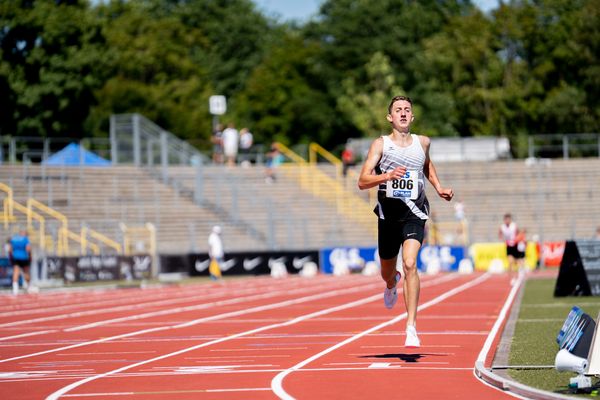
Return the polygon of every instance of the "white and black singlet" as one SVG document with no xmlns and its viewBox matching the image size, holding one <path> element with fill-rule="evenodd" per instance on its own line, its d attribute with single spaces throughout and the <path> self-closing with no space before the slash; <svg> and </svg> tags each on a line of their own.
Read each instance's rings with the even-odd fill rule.
<svg viewBox="0 0 600 400">
<path fill-rule="evenodd" d="M 401 179 L 388 181 L 379 185 L 378 196 L 378 203 L 374 210 L 380 219 L 398 221 L 421 220 L 428 220 L 429 204 L 425 194 L 425 183 L 423 170 L 426 158 L 425 152 L 417 135 L 411 133 L 412 143 L 406 147 L 402 147 L 395 144 L 388 135 L 383 136 L 383 147 L 381 159 L 375 168 L 377 174 L 384 174 L 400 166 L 406 166 L 407 174 Z"/>
</svg>

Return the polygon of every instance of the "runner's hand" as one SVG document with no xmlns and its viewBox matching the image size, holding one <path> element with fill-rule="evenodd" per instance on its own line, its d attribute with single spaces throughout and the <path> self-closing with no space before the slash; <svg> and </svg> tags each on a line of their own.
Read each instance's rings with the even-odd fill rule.
<svg viewBox="0 0 600 400">
<path fill-rule="evenodd" d="M 439 196 L 447 201 L 449 201 L 453 198 L 454 194 L 452 189 L 448 188 L 449 189 L 446 189 L 443 188 L 439 190 L 438 193 Z"/>
<path fill-rule="evenodd" d="M 387 180 L 391 180 L 398 179 L 402 178 L 405 174 L 407 169 L 405 166 L 398 166 L 393 170 L 389 172 L 386 173 L 387 177 Z"/>
</svg>

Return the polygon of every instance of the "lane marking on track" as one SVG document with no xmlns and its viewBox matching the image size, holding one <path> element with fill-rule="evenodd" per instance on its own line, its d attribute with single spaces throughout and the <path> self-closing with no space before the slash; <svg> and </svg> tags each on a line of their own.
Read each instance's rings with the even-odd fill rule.
<svg viewBox="0 0 600 400">
<path fill-rule="evenodd" d="M 522 284 L 525 279 L 525 273 L 520 271 L 517 279 L 513 285 L 498 316 L 494 325 L 490 331 L 488 336 L 479 354 L 472 371 L 475 378 L 485 385 L 490 387 L 496 390 L 514 397 L 522 399 L 525 398 L 509 390 L 504 390 L 499 387 L 490 384 L 477 373 L 479 369 L 485 369 L 485 361 L 497 334 L 505 319 Z"/>
<path fill-rule="evenodd" d="M 283 389 L 283 379 L 292 372 L 297 371 L 309 363 L 343 346 L 371 333 L 403 320 L 408 316 L 406 312 L 401 315 L 381 324 L 375 326 L 351 337 L 337 344 L 314 355 L 276 375 L 271 383 L 271 387 L 274 393 L 282 399 L 293 400 L 295 399 Z M 490 274 L 486 273 L 466 283 L 454 288 L 443 294 L 417 307 L 419 311 L 428 308 L 441 302 L 452 296 L 477 285 L 490 278 Z"/>
<path fill-rule="evenodd" d="M 229 389 L 207 389 L 191 390 L 169 391 L 136 392 L 111 392 L 97 393 L 75 394 L 68 394 L 62 397 L 87 397 L 110 396 L 120 396 L 143 395 L 154 395 L 177 394 L 207 393 L 237 392 L 266 391 L 270 391 L 270 388 L 233 388 Z"/>
<path fill-rule="evenodd" d="M 421 348 L 459 348 L 464 347 L 459 345 L 449 344 L 451 345 L 421 345 Z M 371 345 L 367 346 L 359 346 L 362 348 L 405 348 L 405 346 L 403 345 Z"/>
<path fill-rule="evenodd" d="M 46 331 L 41 331 L 25 333 L 17 335 L 10 336 L 4 337 L 0 337 L 0 341 L 2 341 L 20 338 L 33 336 L 40 335 L 57 332 L 57 330 L 44 330 Z"/>
<path fill-rule="evenodd" d="M 226 305 L 237 304 L 249 301 L 266 299 L 287 294 L 294 294 L 317 290 L 323 286 L 315 286 L 317 287 L 302 288 L 294 290 L 287 289 L 275 291 L 271 291 L 267 293 L 261 292 L 260 294 L 256 294 L 244 297 L 238 297 L 243 291 L 238 292 L 236 297 L 228 300 L 221 300 L 210 303 L 205 303 L 198 305 L 188 306 L 172 309 L 168 309 L 151 312 L 104 320 L 64 329 L 65 332 L 77 331 L 92 328 L 117 322 L 136 320 L 164 315 L 170 315 L 174 313 L 183 312 L 194 311 L 202 309 L 212 308 Z M 256 290 L 252 288 L 247 290 L 247 292 L 255 292 Z M 179 324 L 180 326 L 191 322 L 187 321 Z"/>
<path fill-rule="evenodd" d="M 133 368 L 153 362 L 192 351 L 201 348 L 272 329 L 289 326 L 309 319 L 330 313 L 347 309 L 381 299 L 381 293 L 365 298 L 300 316 L 284 322 L 269 325 L 253 329 L 218 339 L 170 353 L 123 367 L 87 378 L 70 384 L 56 391 L 48 396 L 46 400 L 55 400 L 71 390 L 91 381 L 118 373 Z M 264 310 L 282 307 L 319 298 L 335 296 L 341 292 L 347 294 L 349 290 L 345 289 L 343 290 L 335 290 L 319 295 L 314 295 L 294 300 L 285 301 L 267 306 L 257 307 Z M 422 286 L 432 286 L 441 283 L 447 282 L 457 278 L 455 275 L 447 275 L 425 282 Z M 253 308 L 234 313 L 232 314 L 246 313 Z"/>
<path fill-rule="evenodd" d="M 202 304 L 160 310 L 141 314 L 139 313 L 132 315 L 104 320 L 68 328 L 63 329 L 64 332 L 69 332 L 82 330 L 119 322 L 137 320 L 164 315 L 169 315 L 180 312 L 194 311 L 202 309 L 230 304 L 236 304 L 245 301 L 250 301 L 273 297 L 282 294 L 287 294 L 288 291 L 284 290 L 270 292 L 265 294 L 263 289 L 255 287 L 245 289 L 237 290 L 235 298 L 228 300 L 218 300 L 210 303 L 206 303 L 207 299 L 213 298 L 226 297 L 229 291 L 218 292 L 204 295 L 204 297 L 195 296 L 157 301 L 139 304 L 122 306 L 103 309 L 97 309 L 81 311 L 65 314 L 19 321 L 4 324 L 0 324 L 0 327 L 13 326 L 18 325 L 71 318 L 115 312 L 120 311 L 130 311 L 134 309 L 142 309 L 154 306 L 167 306 L 172 304 L 196 300 Z M 292 291 L 307 291 L 304 287 Z M 238 297 L 242 294 L 250 294 L 246 297 Z"/>
<path fill-rule="evenodd" d="M 320 293 L 286 301 L 274 303 L 266 305 L 253 307 L 236 311 L 219 314 L 190 321 L 183 324 L 168 325 L 160 327 L 145 329 L 127 333 L 79 343 L 71 345 L 4 359 L 0 359 L 0 363 L 52 353 L 69 349 L 121 339 L 145 334 L 191 326 L 202 323 L 244 314 L 269 310 L 321 299 L 347 293 L 359 292 L 380 285 L 371 284 L 355 286 L 354 288 L 345 288 L 324 293 Z M 295 291 L 286 291 L 287 295 Z"/>
<path fill-rule="evenodd" d="M 279 347 L 275 348 L 268 348 L 254 349 L 256 348 L 250 349 L 236 349 L 238 348 L 230 349 L 212 349 L 208 351 L 215 352 L 233 352 L 250 351 L 254 351 L 254 352 L 258 351 L 262 352 L 266 351 L 283 350 L 300 350 L 307 349 L 307 347 Z"/>
<path fill-rule="evenodd" d="M 120 374 L 116 374 L 112 377 L 125 379 L 130 378 L 139 378 L 158 379 L 163 377 L 170 381 L 176 376 L 212 375 L 227 374 L 231 375 L 236 374 L 268 374 L 270 375 L 284 371 L 281 367 L 277 369 L 266 369 L 248 370 L 244 369 L 234 370 L 218 370 L 198 372 L 175 373 L 172 369 L 171 371 L 141 372 Z M 53 374 L 47 377 L 14 379 L 4 379 L 1 383 L 20 382 L 60 381 L 65 380 L 82 379 L 88 377 L 94 377 L 93 373 L 71 373 L 66 375 Z M 436 373 L 447 371 L 472 371 L 472 367 L 445 367 L 436 365 L 428 366 L 414 366 L 411 364 L 403 364 L 395 363 L 390 365 L 387 369 L 417 370 L 422 371 L 432 371 Z M 295 372 L 301 373 L 320 372 L 337 372 L 342 371 L 346 372 L 361 371 L 372 371 L 374 368 L 362 367 L 336 367 L 304 368 Z M 60 397 L 73 396 L 77 396 L 78 394 L 65 394 Z"/>
<path fill-rule="evenodd" d="M 386 368 L 390 367 L 391 363 L 375 362 L 377 363 L 372 363 L 367 367 L 370 368 Z"/>
</svg>

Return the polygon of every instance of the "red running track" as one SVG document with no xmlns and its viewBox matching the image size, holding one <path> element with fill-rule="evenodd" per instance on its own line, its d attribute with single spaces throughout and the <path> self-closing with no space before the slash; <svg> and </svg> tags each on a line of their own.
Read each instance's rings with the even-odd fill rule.
<svg viewBox="0 0 600 400">
<path fill-rule="evenodd" d="M 362 399 L 366 398 L 449 399 L 496 399 L 510 396 L 479 381 L 473 372 L 476 359 L 485 357 L 485 340 L 492 351 L 487 357 L 488 366 L 497 341 L 490 334 L 512 289 L 508 275 L 446 274 L 423 276 L 418 324 L 422 347 L 418 349 L 404 349 L 404 308 L 401 299 L 392 311 L 382 306 L 383 283 L 379 277 L 347 276 L 290 277 L 278 280 L 262 277 L 216 283 L 134 289 L 71 291 L 0 297 L 0 397 L 4 399 L 244 399 Z"/>
</svg>

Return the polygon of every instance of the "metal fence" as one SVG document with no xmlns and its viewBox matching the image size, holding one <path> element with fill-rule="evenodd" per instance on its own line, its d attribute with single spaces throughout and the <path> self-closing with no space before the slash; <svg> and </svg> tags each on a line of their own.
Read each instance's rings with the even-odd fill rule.
<svg viewBox="0 0 600 400">
<path fill-rule="evenodd" d="M 550 134 L 530 135 L 528 138 L 528 156 L 531 158 L 562 158 L 567 159 L 571 158 L 594 157 L 600 157 L 600 133 L 587 133 L 567 134 Z"/>
</svg>

